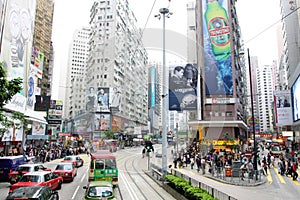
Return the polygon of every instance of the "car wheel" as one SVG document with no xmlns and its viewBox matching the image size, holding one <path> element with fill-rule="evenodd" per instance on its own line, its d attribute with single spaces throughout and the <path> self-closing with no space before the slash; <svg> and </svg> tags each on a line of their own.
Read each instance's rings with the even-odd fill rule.
<svg viewBox="0 0 300 200">
<path fill-rule="evenodd" d="M 59 182 L 59 187 L 58 185 L 57 190 L 60 190 L 62 186 L 62 182 L 60 180 Z"/>
<path fill-rule="evenodd" d="M 59 200 L 59 195 L 57 194 L 55 194 L 53 198 L 53 200 Z"/>
</svg>

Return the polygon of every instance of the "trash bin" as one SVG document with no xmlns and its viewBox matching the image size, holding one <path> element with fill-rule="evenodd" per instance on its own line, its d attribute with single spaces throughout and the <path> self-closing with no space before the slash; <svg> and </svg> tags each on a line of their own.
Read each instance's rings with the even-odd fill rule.
<svg viewBox="0 0 300 200">
<path fill-rule="evenodd" d="M 225 166 L 225 176 L 227 177 L 231 177 L 232 175 L 232 167 L 230 166 Z"/>
</svg>

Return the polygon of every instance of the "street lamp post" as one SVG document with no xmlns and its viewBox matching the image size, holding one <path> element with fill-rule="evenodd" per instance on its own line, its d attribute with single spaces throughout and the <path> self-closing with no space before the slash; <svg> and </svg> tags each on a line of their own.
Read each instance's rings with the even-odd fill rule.
<svg viewBox="0 0 300 200">
<path fill-rule="evenodd" d="M 160 15 L 161 14 L 162 15 L 163 23 L 163 81 L 162 86 L 163 88 L 162 93 L 163 91 L 162 98 L 163 102 L 162 107 L 162 166 L 163 180 L 167 172 L 167 145 L 168 147 L 167 140 L 167 112 L 168 102 L 167 95 L 168 91 L 167 74 L 168 76 L 166 69 L 165 40 L 165 17 L 169 17 L 170 13 L 168 8 L 163 8 L 159 9 L 160 13 L 159 15 L 155 15 L 155 17 L 159 17 L 160 20 Z"/>
<path fill-rule="evenodd" d="M 254 166 L 255 174 L 258 168 L 257 167 L 257 154 L 256 143 L 255 132 L 255 128 L 254 111 L 253 95 L 252 84 L 252 79 L 251 62 L 250 57 L 249 48 L 247 49 L 248 57 L 249 74 L 250 86 L 250 90 L 251 104 L 251 108 L 252 122 L 253 136 L 253 140 L 254 146 L 253 144 L 254 150 L 254 158 L 253 160 L 254 164 L 253 168 Z"/>
</svg>

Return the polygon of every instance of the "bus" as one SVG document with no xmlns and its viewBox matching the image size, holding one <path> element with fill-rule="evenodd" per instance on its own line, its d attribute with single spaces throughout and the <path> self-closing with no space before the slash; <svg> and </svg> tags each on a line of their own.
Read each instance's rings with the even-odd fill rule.
<svg viewBox="0 0 300 200">
<path fill-rule="evenodd" d="M 88 180 L 89 182 L 94 181 L 107 181 L 112 182 L 113 186 L 117 186 L 118 184 L 118 170 L 116 161 L 116 157 L 108 150 L 97 150 L 96 152 L 91 154 L 91 160 L 89 169 Z"/>
<path fill-rule="evenodd" d="M 18 156 L 10 156 L 0 157 L 0 181 L 7 181 L 9 180 L 9 176 L 8 175 L 11 171 L 15 171 L 18 166 L 26 163 L 26 157 L 22 156 L 24 155 L 20 155 Z"/>
</svg>

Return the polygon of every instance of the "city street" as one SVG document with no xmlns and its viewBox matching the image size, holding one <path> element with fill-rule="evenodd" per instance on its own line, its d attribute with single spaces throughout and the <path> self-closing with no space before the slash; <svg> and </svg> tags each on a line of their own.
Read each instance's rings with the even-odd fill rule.
<svg viewBox="0 0 300 200">
<path fill-rule="evenodd" d="M 135 199 L 137 200 L 144 199 L 154 200 L 159 199 L 174 199 L 171 195 L 166 192 L 148 176 L 143 172 L 147 171 L 148 165 L 148 161 L 147 157 L 142 158 L 142 147 L 133 147 L 120 150 L 115 153 L 119 170 L 119 188 L 115 189 L 117 199 L 122 199 L 126 200 Z M 266 183 L 255 187 L 237 186 L 224 183 L 211 179 L 209 173 L 204 176 L 195 169 L 191 170 L 189 166 L 177 170 L 194 179 L 202 183 L 218 189 L 218 190 L 235 198 L 243 200 L 252 199 L 277 200 L 286 199 L 296 200 L 300 195 L 300 184 L 298 180 L 294 181 L 289 177 L 278 174 L 277 168 L 273 168 L 269 169 Z M 83 154 L 79 155 L 84 159 L 84 163 L 83 167 L 78 168 L 78 172 L 73 182 L 67 183 L 63 183 L 62 189 L 59 192 L 60 199 L 73 200 L 79 200 L 83 199 L 84 193 L 83 186 L 87 184 L 87 173 L 89 165 L 89 156 Z M 8 193 L 10 183 L 0 182 L 0 193 L 3 194 L 0 198 L 0 200 L 4 200 Z M 150 153 L 150 162 L 155 165 L 161 166 L 161 158 L 155 156 L 155 153 Z M 45 166 L 50 168 L 53 170 L 60 159 L 44 164 Z M 172 158 L 171 151 L 174 147 L 170 147 L 168 150 L 168 165 L 172 163 Z M 161 145 L 154 145 L 155 152 L 161 151 Z"/>
</svg>

